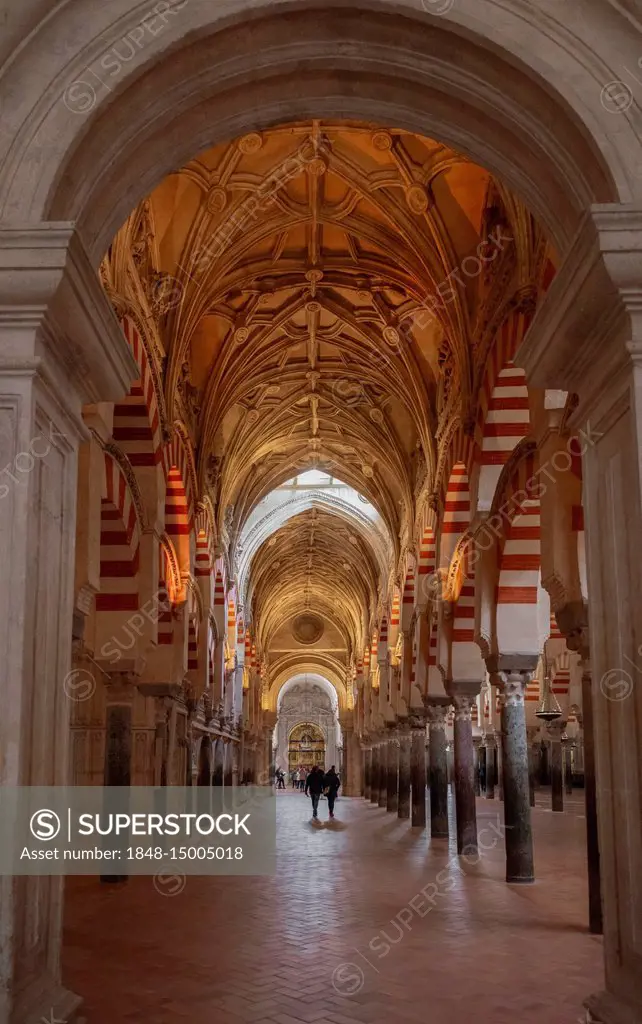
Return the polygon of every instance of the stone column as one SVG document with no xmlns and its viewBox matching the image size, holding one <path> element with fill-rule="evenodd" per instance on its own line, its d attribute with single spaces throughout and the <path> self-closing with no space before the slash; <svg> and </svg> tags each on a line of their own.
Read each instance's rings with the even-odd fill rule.
<svg viewBox="0 0 642 1024">
<path fill-rule="evenodd" d="M 373 751 L 371 746 L 369 746 L 364 749 L 364 797 L 367 801 L 371 799 L 372 758 Z"/>
<path fill-rule="evenodd" d="M 479 784 L 480 796 L 486 796 L 487 778 L 487 758 L 486 760 L 487 749 L 484 743 L 480 740 L 478 749 L 479 767 Z"/>
<path fill-rule="evenodd" d="M 361 763 L 361 752 L 358 738 L 354 730 L 351 712 L 350 721 L 342 720 L 343 739 L 344 737 L 343 748 L 342 793 L 344 797 L 354 797 L 360 795 Z"/>
<path fill-rule="evenodd" d="M 382 740 L 380 748 L 379 782 L 378 787 L 378 806 L 385 809 L 387 805 L 387 778 L 388 766 L 389 746 L 387 738 Z"/>
<path fill-rule="evenodd" d="M 564 808 L 563 785 L 563 771 L 562 738 L 566 723 L 562 721 L 548 723 L 547 729 L 550 739 L 550 764 L 551 786 L 551 802 L 552 810 L 556 812 L 562 812 Z"/>
<path fill-rule="evenodd" d="M 531 672 L 515 669 L 501 673 L 503 684 L 503 709 L 502 716 L 504 812 L 506 859 L 506 881 L 513 883 L 527 883 L 534 882 L 533 852 L 529 789 L 527 744 L 524 701 L 525 688 Z"/>
<path fill-rule="evenodd" d="M 70 711 L 74 681 L 70 675 L 74 602 L 75 546 L 79 445 L 90 438 L 82 417 L 83 404 L 120 401 L 139 373 L 93 266 L 72 226 L 58 223 L 3 227 L 0 231 L 0 549 L 3 570 L 0 585 L 0 751 L 0 784 L 4 786 L 67 785 L 70 781 Z M 0 958 L 0 1021 L 47 1020 L 69 1021 L 81 1001 L 61 985 L 60 951 L 64 878 L 60 877 L 0 878 L 1 953 Z"/>
<path fill-rule="evenodd" d="M 425 701 L 429 728 L 429 764 L 431 838 L 447 838 L 449 834 L 448 819 L 448 793 L 446 719 L 451 702 L 449 697 L 427 697 Z"/>
<path fill-rule="evenodd" d="M 499 696 L 500 704 L 500 734 L 499 741 L 496 748 L 496 776 L 497 796 L 500 801 L 504 801 L 504 773 L 503 769 L 504 751 L 504 698 L 501 692 Z"/>
<path fill-rule="evenodd" d="M 399 741 L 396 732 L 396 725 L 389 727 L 388 749 L 387 760 L 387 769 L 386 810 L 392 813 L 397 813 L 398 807 L 398 773 Z"/>
<path fill-rule="evenodd" d="M 486 799 L 495 799 L 496 766 L 495 764 L 496 756 L 496 743 L 494 734 L 487 733 L 485 739 L 486 761 Z"/>
<path fill-rule="evenodd" d="M 415 713 L 410 715 L 408 722 L 411 732 L 410 768 L 411 776 L 411 826 L 424 828 L 426 826 L 426 728 L 424 715 Z"/>
<path fill-rule="evenodd" d="M 475 770 L 471 715 L 475 697 L 468 695 L 454 695 L 453 702 L 455 711 L 454 720 L 454 764 L 456 815 L 457 849 L 458 854 L 476 853 L 477 849 L 477 835 L 475 789 Z"/>
<path fill-rule="evenodd" d="M 529 777 L 529 799 L 531 807 L 535 807 L 536 775 L 537 760 L 536 753 L 537 742 L 536 738 L 539 732 L 538 726 L 527 726 L 528 767 Z"/>
<path fill-rule="evenodd" d="M 481 796 L 480 767 L 481 757 L 480 759 L 481 737 L 473 737 L 473 760 L 474 788 L 475 796 Z"/>
<path fill-rule="evenodd" d="M 405 819 L 410 818 L 411 788 L 411 732 L 409 724 L 405 722 L 399 726 L 398 735 L 398 818 Z"/>
<path fill-rule="evenodd" d="M 379 780 L 380 770 L 381 748 L 380 742 L 377 739 L 372 745 L 371 780 L 370 802 L 373 804 L 378 804 L 379 794 Z"/>
<path fill-rule="evenodd" d="M 567 795 L 572 795 L 573 791 L 572 777 L 573 771 L 573 760 L 572 758 L 573 744 L 570 738 L 567 736 L 562 738 L 563 768 L 564 788 Z"/>
</svg>

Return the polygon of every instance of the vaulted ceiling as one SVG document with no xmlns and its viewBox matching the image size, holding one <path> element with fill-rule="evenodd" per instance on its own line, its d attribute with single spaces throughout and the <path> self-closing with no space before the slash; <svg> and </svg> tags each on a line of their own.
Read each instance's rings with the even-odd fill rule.
<svg viewBox="0 0 642 1024">
<path fill-rule="evenodd" d="M 131 290 L 133 274 L 142 282 L 141 299 L 156 322 L 168 422 L 183 419 L 192 435 L 202 489 L 208 489 L 232 556 L 243 526 L 258 501 L 286 480 L 311 467 L 326 471 L 360 492 L 377 508 L 389 533 L 391 566 L 408 540 L 418 489 L 434 482 L 441 438 L 455 407 L 462 422 L 471 417 L 492 324 L 485 300 L 501 278 L 522 274 L 524 288 L 533 287 L 533 252 L 540 260 L 546 244 L 529 214 L 490 174 L 437 142 L 401 131 L 360 123 L 308 122 L 251 134 L 207 151 L 165 179 L 120 231 L 101 270 L 110 294 Z M 315 511 L 297 516 L 277 531 L 275 545 L 259 549 L 252 564 L 254 613 L 261 618 L 266 636 L 301 600 L 333 617 L 350 648 L 377 590 L 377 563 L 365 544 L 355 560 L 330 515 Z M 333 600 L 329 567 L 341 597 Z"/>
</svg>

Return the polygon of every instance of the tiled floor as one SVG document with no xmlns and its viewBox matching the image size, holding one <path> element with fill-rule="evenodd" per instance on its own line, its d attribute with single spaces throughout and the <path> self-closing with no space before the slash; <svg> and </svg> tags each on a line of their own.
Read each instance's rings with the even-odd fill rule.
<svg viewBox="0 0 642 1024">
<path fill-rule="evenodd" d="M 356 1024 L 461 1024 L 574 1024 L 580 1019 L 582 998 L 602 985 L 601 940 L 587 934 L 583 819 L 576 813 L 534 812 L 537 884 L 510 888 L 503 882 L 502 803 L 478 801 L 480 844 L 485 850 L 477 864 L 461 862 L 445 841 L 430 843 L 424 833 L 359 799 L 338 801 L 336 823 L 315 828 L 310 822 L 309 803 L 304 796 L 287 792 L 278 798 L 278 872 L 275 878 L 187 878 L 184 889 L 171 898 L 156 891 L 150 878 L 134 878 L 122 886 L 102 886 L 94 879 L 69 879 L 66 917 L 65 978 L 68 986 L 85 997 L 87 1024 L 176 1024 L 187 1021 L 193 1024 Z"/>
</svg>

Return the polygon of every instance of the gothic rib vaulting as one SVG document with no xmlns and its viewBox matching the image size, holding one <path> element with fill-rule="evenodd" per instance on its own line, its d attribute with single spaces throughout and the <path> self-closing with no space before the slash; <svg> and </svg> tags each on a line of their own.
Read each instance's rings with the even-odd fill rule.
<svg viewBox="0 0 642 1024">
<path fill-rule="evenodd" d="M 156 635 L 150 622 L 127 651 L 127 667 L 140 674 L 141 694 L 166 684 L 197 710 L 189 727 L 180 715 L 184 768 L 200 763 L 193 746 L 218 734 L 231 760 L 226 771 L 256 775 L 256 767 L 239 766 L 237 746 L 242 731 L 248 753 L 274 724 L 280 688 L 295 674 L 315 673 L 336 688 L 340 720 L 352 743 L 419 709 L 430 692 L 442 693 L 459 658 L 466 682 L 481 684 L 486 672 L 473 636 L 472 572 L 462 568 L 460 538 L 497 497 L 498 480 L 508 496 L 525 464 L 530 405 L 524 375 L 511 361 L 539 300 L 553 277 L 555 257 L 537 223 L 515 196 L 485 171 L 439 143 L 394 128 L 314 121 L 253 133 L 202 154 L 166 179 L 127 219 L 101 265 L 101 278 L 140 368 L 140 380 L 113 412 L 113 425 L 94 432 L 105 453 L 99 590 L 88 648 L 92 657 L 125 665 L 119 632 L 141 600 L 166 587 L 172 610 L 161 609 Z M 503 601 L 537 603 L 538 503 L 519 511 L 535 526 L 526 558 L 513 554 Z M 140 699 L 141 728 L 153 721 L 152 705 Z M 150 755 L 141 748 L 140 773 L 152 772 Z M 120 517 L 122 534 L 106 526 Z M 495 713 L 487 695 L 485 717 Z"/>
</svg>

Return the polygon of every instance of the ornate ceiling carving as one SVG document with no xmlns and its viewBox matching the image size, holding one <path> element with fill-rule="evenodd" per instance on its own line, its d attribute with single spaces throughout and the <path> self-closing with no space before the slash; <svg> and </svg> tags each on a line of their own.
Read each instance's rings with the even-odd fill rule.
<svg viewBox="0 0 642 1024">
<path fill-rule="evenodd" d="M 267 652 L 274 634 L 295 615 L 310 612 L 336 627 L 344 642 L 344 664 L 366 643 L 373 616 L 404 549 L 411 545 L 418 497 L 438 490 L 446 449 L 460 423 L 474 431 L 477 396 L 488 350 L 507 304 L 532 301 L 540 282 L 547 247 L 540 230 L 520 202 L 484 170 L 439 143 L 400 130 L 362 123 L 313 121 L 256 132 L 207 151 L 167 178 L 125 223 L 104 262 L 101 276 L 116 306 L 137 309 L 164 392 L 163 413 L 169 423 L 182 422 L 195 450 L 199 493 L 208 495 L 215 509 L 217 533 L 232 565 L 242 563 L 247 617 L 254 620 L 258 645 Z M 248 557 L 240 544 L 245 525 L 259 501 L 284 482 L 313 467 L 340 479 L 373 504 L 381 517 L 379 527 L 354 531 L 327 507 L 314 507 L 292 517 Z M 387 569 L 382 573 L 382 533 L 387 534 Z"/>
</svg>

